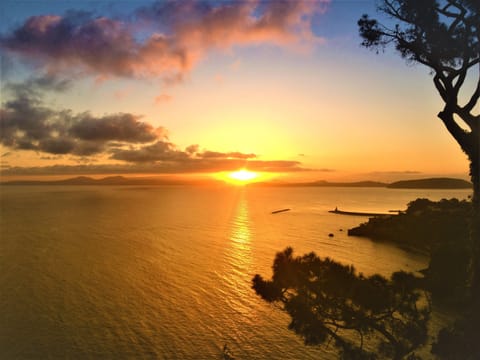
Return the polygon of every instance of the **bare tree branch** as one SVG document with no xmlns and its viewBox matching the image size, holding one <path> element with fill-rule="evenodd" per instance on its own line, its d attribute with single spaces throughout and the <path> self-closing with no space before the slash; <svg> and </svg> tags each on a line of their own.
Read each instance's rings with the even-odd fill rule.
<svg viewBox="0 0 480 360">
<path fill-rule="evenodd" d="M 437 115 L 443 122 L 447 129 L 461 147 L 464 152 L 468 154 L 471 150 L 469 147 L 469 134 L 457 124 L 453 117 L 453 111 L 447 108 L 448 105 L 446 105 L 446 108 Z"/>
<path fill-rule="evenodd" d="M 477 82 L 477 84 L 476 88 L 467 104 L 461 109 L 466 112 L 471 112 L 477 103 L 480 97 L 480 77 Z"/>
</svg>

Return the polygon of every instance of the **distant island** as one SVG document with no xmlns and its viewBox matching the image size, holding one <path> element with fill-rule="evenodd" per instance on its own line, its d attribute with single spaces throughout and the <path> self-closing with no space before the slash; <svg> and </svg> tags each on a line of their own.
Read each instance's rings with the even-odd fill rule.
<svg viewBox="0 0 480 360">
<path fill-rule="evenodd" d="M 264 186 L 278 186 L 293 187 L 297 186 L 310 187 L 352 187 L 375 188 L 409 189 L 472 189 L 472 183 L 463 179 L 449 178 L 425 178 L 427 179 L 407 180 L 399 181 L 391 183 L 378 182 L 374 181 L 342 182 L 330 182 L 322 180 L 321 181 L 305 182 L 297 182 L 293 183 L 289 182 L 266 182 L 253 184 L 251 185 Z"/>
<path fill-rule="evenodd" d="M 407 180 L 390 183 L 377 182 L 373 181 L 345 182 L 330 182 L 321 180 L 310 182 L 264 182 L 252 183 L 247 186 L 287 187 L 358 187 L 404 189 L 471 189 L 473 185 L 469 182 L 461 179 L 449 178 L 429 178 L 427 179 Z M 223 182 L 216 180 L 188 180 L 170 177 L 166 178 L 155 177 L 143 177 L 137 178 L 133 177 L 111 176 L 99 179 L 83 176 L 60 180 L 18 180 L 1 182 L 1 185 L 125 185 L 149 186 L 152 185 L 188 185 L 199 184 L 206 185 L 223 184 Z"/>
<path fill-rule="evenodd" d="M 392 183 L 387 186 L 388 188 L 405 189 L 453 189 L 472 188 L 472 183 L 461 179 L 447 178 L 430 178 L 428 179 L 421 179 L 415 180 L 399 181 Z"/>
</svg>

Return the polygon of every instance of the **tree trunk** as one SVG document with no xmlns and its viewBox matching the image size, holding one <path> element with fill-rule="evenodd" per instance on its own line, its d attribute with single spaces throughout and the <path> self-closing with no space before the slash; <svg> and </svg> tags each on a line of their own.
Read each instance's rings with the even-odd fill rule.
<svg viewBox="0 0 480 360">
<path fill-rule="evenodd" d="M 473 186 L 472 207 L 472 214 L 470 230 L 470 240 L 472 251 L 472 275 L 471 292 L 473 304 L 480 304 L 480 120 L 468 115 L 468 119 L 464 119 L 470 126 L 472 132 L 467 132 L 460 127 L 454 119 L 454 114 L 450 106 L 446 104 L 444 110 L 437 115 L 443 122 L 449 132 L 454 138 L 468 157 L 470 164 L 470 175 Z"/>
<path fill-rule="evenodd" d="M 473 150 L 471 154 L 469 154 L 470 164 L 470 174 L 473 185 L 472 208 L 471 239 L 473 254 L 473 265 L 472 294 L 473 305 L 480 303 L 480 131 L 473 134 Z"/>
</svg>

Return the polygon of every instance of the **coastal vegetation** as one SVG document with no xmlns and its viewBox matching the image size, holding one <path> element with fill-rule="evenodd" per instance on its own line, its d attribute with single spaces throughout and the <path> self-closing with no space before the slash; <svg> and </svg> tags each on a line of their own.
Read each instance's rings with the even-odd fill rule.
<svg viewBox="0 0 480 360">
<path fill-rule="evenodd" d="M 425 288 L 432 292 L 434 300 L 440 303 L 464 303 L 467 297 L 470 272 L 470 265 L 472 261 L 469 227 L 471 220 L 471 203 L 465 200 L 451 199 L 444 199 L 438 202 L 434 202 L 427 199 L 418 199 L 409 203 L 407 210 L 397 215 L 385 217 L 371 217 L 369 221 L 349 230 L 347 234 L 355 236 L 363 236 L 378 241 L 388 241 L 411 251 L 418 251 L 429 255 L 430 259 L 429 267 L 425 272 Z"/>
<path fill-rule="evenodd" d="M 356 272 L 353 266 L 343 265 L 329 258 L 321 259 L 314 252 L 300 256 L 293 256 L 293 248 L 288 248 L 276 255 L 273 265 L 273 275 L 271 280 L 266 280 L 257 274 L 253 279 L 253 290 L 267 302 L 278 304 L 292 318 L 288 328 L 302 337 L 306 345 L 334 344 L 338 348 L 340 357 L 344 359 L 380 359 L 384 358 L 401 359 L 408 355 L 410 359 L 417 359 L 413 351 L 427 341 L 427 324 L 429 317 L 429 306 L 421 287 L 421 280 L 410 273 L 396 272 L 388 279 L 379 275 L 365 276 Z"/>
<path fill-rule="evenodd" d="M 471 203 L 465 200 L 451 199 L 450 200 L 444 199 L 438 202 L 434 202 L 427 199 L 416 199 L 408 204 L 407 209 L 401 212 L 397 215 L 377 217 L 373 217 L 356 227 L 349 230 L 348 234 L 354 236 L 362 236 L 381 241 L 391 241 L 402 247 L 407 247 L 415 251 L 429 252 L 438 244 L 453 239 L 462 240 L 468 237 L 469 233 L 468 228 L 471 209 Z"/>
</svg>

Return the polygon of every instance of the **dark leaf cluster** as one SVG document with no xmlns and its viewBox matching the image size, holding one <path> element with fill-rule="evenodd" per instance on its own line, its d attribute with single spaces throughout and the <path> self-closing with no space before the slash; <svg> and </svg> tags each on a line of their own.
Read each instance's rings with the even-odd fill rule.
<svg viewBox="0 0 480 360">
<path fill-rule="evenodd" d="M 273 266 L 273 275 L 271 280 L 266 280 L 257 274 L 253 279 L 253 288 L 259 296 L 268 302 L 279 304 L 291 317 L 290 329 L 302 337 L 307 345 L 328 344 L 331 340 L 339 350 L 342 358 L 349 359 L 370 359 L 385 358 L 400 359 L 412 353 L 415 349 L 424 344 L 427 338 L 427 325 L 429 311 L 420 289 L 422 280 L 406 272 L 397 272 L 389 279 L 379 275 L 365 276 L 357 273 L 353 267 L 341 264 L 328 258 L 322 259 L 313 252 L 302 256 L 294 257 L 292 248 L 288 248 L 276 255 Z"/>
<path fill-rule="evenodd" d="M 360 236 L 365 236 L 378 241 L 390 241 L 406 249 L 424 252 L 430 256 L 430 262 L 426 274 L 425 285 L 428 290 L 432 292 L 433 300 L 440 303 L 454 303 L 463 302 L 468 292 L 468 285 L 471 276 L 472 246 L 470 239 L 470 226 L 472 219 L 472 205 L 469 201 L 454 199 L 444 199 L 437 202 L 421 198 L 409 203 L 406 212 L 390 217 L 375 217 L 355 228 L 349 230 L 349 235 Z"/>
<path fill-rule="evenodd" d="M 392 43 L 405 59 L 422 63 L 436 70 L 448 70 L 448 66 L 461 67 L 472 61 L 478 62 L 479 52 L 479 42 L 478 33 L 480 26 L 480 15 L 478 2 L 472 1 L 402 0 L 383 0 L 378 10 L 393 19 L 394 25 L 386 26 L 365 15 L 358 22 L 360 34 L 363 39 L 362 45 L 371 48 L 381 47 Z"/>
<path fill-rule="evenodd" d="M 459 359 L 466 360 L 475 360 L 480 358 L 480 329 L 478 325 L 480 322 L 480 316 L 478 311 L 468 311 L 463 316 L 450 326 L 441 330 L 438 335 L 437 340 L 432 346 L 432 353 L 440 359 L 447 360 L 455 360 Z"/>
</svg>

